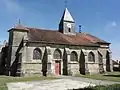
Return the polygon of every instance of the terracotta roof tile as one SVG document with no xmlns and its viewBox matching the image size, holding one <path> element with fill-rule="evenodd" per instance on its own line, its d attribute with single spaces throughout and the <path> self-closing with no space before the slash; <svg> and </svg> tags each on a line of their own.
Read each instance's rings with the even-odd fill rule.
<svg viewBox="0 0 120 90">
<path fill-rule="evenodd" d="M 91 35 L 87 33 L 84 33 L 85 38 L 89 40 L 94 43 L 109 43 L 103 40 L 98 38 L 98 37 Z"/>
<path fill-rule="evenodd" d="M 98 46 L 98 42 L 108 43 L 96 37 L 89 34 L 82 33 L 78 33 L 75 35 L 66 35 L 54 30 L 48 30 L 33 28 L 26 28 L 29 29 L 28 37 L 29 39 L 27 40 L 34 42 L 39 42 L 52 43 L 63 44 L 78 45 L 86 45 L 90 46 L 88 45 L 92 46 L 90 45 L 94 46 Z"/>
<path fill-rule="evenodd" d="M 9 30 L 8 31 L 8 32 L 12 30 L 18 30 L 22 31 L 26 31 L 30 30 L 26 27 L 20 24 L 19 24 L 15 26 Z"/>
</svg>

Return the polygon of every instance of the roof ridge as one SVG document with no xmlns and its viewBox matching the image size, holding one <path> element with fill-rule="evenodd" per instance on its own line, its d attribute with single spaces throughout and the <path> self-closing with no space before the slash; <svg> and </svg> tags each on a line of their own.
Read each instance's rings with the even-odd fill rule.
<svg viewBox="0 0 120 90">
<path fill-rule="evenodd" d="M 33 30 L 35 30 L 48 31 L 59 32 L 57 30 L 53 29 L 40 28 L 29 27 L 25 27 L 31 30 L 35 29 Z"/>
</svg>

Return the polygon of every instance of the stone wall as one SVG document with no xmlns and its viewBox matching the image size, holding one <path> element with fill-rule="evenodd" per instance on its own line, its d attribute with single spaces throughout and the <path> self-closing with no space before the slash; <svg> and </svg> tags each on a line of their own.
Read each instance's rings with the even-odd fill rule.
<svg viewBox="0 0 120 90">
<path fill-rule="evenodd" d="M 92 74 L 99 73 L 99 67 L 98 63 L 89 63 L 88 65 L 89 73 Z"/>
<path fill-rule="evenodd" d="M 38 75 L 42 76 L 42 63 L 25 63 L 23 64 L 22 65 L 22 75 L 25 76 Z"/>
<path fill-rule="evenodd" d="M 33 57 L 33 51 L 36 47 L 25 47 L 27 48 L 23 48 L 27 50 L 23 50 L 23 54 L 24 56 L 22 58 L 22 64 L 21 73 L 24 75 L 22 76 L 26 75 L 24 76 L 28 75 L 32 75 L 35 74 L 42 75 L 42 60 L 45 58 L 43 58 L 45 50 L 45 47 L 37 47 L 38 48 L 42 51 L 42 56 L 41 60 L 34 60 Z"/>
<path fill-rule="evenodd" d="M 77 62 L 72 62 L 68 64 L 70 71 L 68 71 L 69 75 L 73 75 L 80 74 L 79 69 L 79 63 Z"/>
<path fill-rule="evenodd" d="M 42 75 L 42 61 L 43 59 L 44 61 L 43 56 L 44 56 L 46 47 L 42 46 L 43 47 L 37 47 L 38 48 L 42 51 L 42 60 L 38 60 L 33 60 L 33 51 L 36 47 L 33 46 L 28 47 L 30 46 L 26 47 L 26 48 L 24 46 L 25 51 L 24 49 L 23 52 L 24 57 L 23 55 L 22 60 L 22 73 L 26 74 L 27 75 L 35 73 L 37 74 L 37 72 L 39 72 L 38 74 Z M 72 76 L 73 75 L 80 73 L 80 66 L 79 62 L 80 58 L 81 48 L 80 50 L 78 49 L 69 48 L 67 49 L 69 52 L 68 56 L 67 54 L 67 59 L 69 64 L 67 65 L 68 69 L 69 74 L 71 71 Z M 84 51 L 86 54 L 85 62 L 87 65 L 87 67 L 90 73 L 97 73 L 99 72 L 98 61 L 98 57 L 97 50 L 96 50 L 90 49 L 92 50 L 84 50 Z M 55 75 L 55 61 L 53 57 L 54 52 L 57 48 L 58 49 L 60 50 L 62 55 L 61 62 L 61 74 L 63 74 L 63 58 L 64 50 L 66 49 L 62 48 L 54 47 L 46 46 L 49 47 L 50 51 L 50 54 L 47 55 L 48 59 L 46 60 L 48 61 L 47 68 L 47 72 L 48 70 L 47 74 L 50 74 Z M 95 55 L 95 63 L 93 64 L 87 64 L 89 63 L 88 60 L 88 53 L 92 51 Z M 70 53 L 72 52 L 75 51 L 77 53 L 78 57 L 78 61 L 76 62 L 71 62 L 70 59 Z M 31 72 L 28 71 L 31 69 Z M 25 56 L 24 54 L 26 53 L 26 54 Z"/>
<path fill-rule="evenodd" d="M 99 67 L 98 52 L 100 52 L 103 56 L 103 67 L 105 71 L 106 69 L 106 63 L 105 59 L 106 60 L 105 56 L 107 49 L 105 48 L 101 48 L 103 49 L 99 48 L 99 49 L 95 47 L 86 47 L 81 49 L 81 46 L 79 49 L 74 47 L 75 48 L 71 47 L 73 48 L 69 47 L 70 48 L 64 48 L 61 46 L 55 46 L 54 44 L 50 46 L 43 46 L 45 45 L 39 46 L 37 46 L 37 48 L 39 48 L 42 52 L 42 59 L 40 60 L 33 60 L 33 51 L 36 47 L 36 46 L 32 45 L 34 46 L 24 46 L 23 50 L 22 51 L 23 56 L 22 59 L 22 64 L 21 73 L 24 75 L 30 75 L 35 74 L 42 75 L 43 71 L 42 73 L 43 64 L 42 66 L 42 61 L 46 59 L 43 58 L 45 55 L 47 59 L 47 74 L 50 75 L 55 75 L 55 60 L 53 56 L 54 55 L 54 51 L 57 49 L 59 49 L 61 53 L 62 57 L 60 60 L 61 60 L 61 74 L 63 74 L 63 64 L 64 52 L 68 53 L 67 54 L 67 63 L 69 64 L 66 64 L 68 73 L 68 75 L 74 75 L 80 73 L 80 60 L 81 50 L 84 54 L 85 62 L 85 72 L 87 72 L 91 74 L 95 73 L 99 73 Z M 70 55 L 72 51 L 73 52 L 74 51 L 76 52 L 78 57 L 77 56 L 78 61 L 74 62 L 73 63 L 70 59 Z M 93 52 L 95 56 L 95 62 L 89 62 L 88 59 L 88 54 L 91 52 Z M 46 52 L 47 54 L 44 53 Z"/>
<path fill-rule="evenodd" d="M 9 32 L 9 49 L 10 53 L 9 51 L 9 56 L 8 56 L 10 60 L 8 61 L 11 61 L 11 66 L 14 61 L 16 57 L 15 56 L 17 50 L 21 42 L 24 37 L 27 37 L 27 32 L 24 32 L 12 30 L 10 31 Z"/>
</svg>

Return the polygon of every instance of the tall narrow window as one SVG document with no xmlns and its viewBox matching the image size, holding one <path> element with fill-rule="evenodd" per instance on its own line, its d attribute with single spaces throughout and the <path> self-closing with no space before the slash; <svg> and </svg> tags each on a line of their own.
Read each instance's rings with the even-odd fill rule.
<svg viewBox="0 0 120 90">
<path fill-rule="evenodd" d="M 88 55 L 88 61 L 93 62 L 95 62 L 95 57 L 93 53 L 94 52 L 90 52 Z"/>
<path fill-rule="evenodd" d="M 71 61 L 78 61 L 77 57 L 78 57 L 76 52 L 74 51 L 73 51 L 70 56 Z"/>
<path fill-rule="evenodd" d="M 54 52 L 54 59 L 61 59 L 61 54 L 60 50 L 56 49 Z"/>
<path fill-rule="evenodd" d="M 71 32 L 71 28 L 68 28 L 68 32 Z"/>
<path fill-rule="evenodd" d="M 40 58 L 41 60 L 42 54 L 42 53 L 40 49 L 39 48 L 35 48 L 33 52 L 33 59 L 39 60 Z"/>
</svg>

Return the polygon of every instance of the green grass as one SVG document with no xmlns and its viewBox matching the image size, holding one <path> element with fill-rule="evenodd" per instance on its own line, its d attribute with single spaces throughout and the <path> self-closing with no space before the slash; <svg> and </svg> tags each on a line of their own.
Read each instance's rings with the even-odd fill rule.
<svg viewBox="0 0 120 90">
<path fill-rule="evenodd" d="M 36 76 L 32 77 L 34 76 L 24 77 L 16 77 L 4 76 L 0 76 L 0 90 L 8 90 L 6 84 L 6 83 L 15 82 L 19 82 L 32 81 L 45 80 L 49 80 L 58 79 L 55 77 L 48 77 L 40 76 Z M 108 72 L 104 74 L 98 74 L 88 75 L 90 74 L 84 75 L 79 75 L 81 74 L 75 76 L 80 77 L 82 77 L 94 79 L 102 80 L 115 81 L 120 82 L 120 72 Z M 82 89 L 85 90 L 108 90 L 106 89 Z M 100 86 L 100 88 L 107 88 L 104 86 Z M 95 87 L 93 88 L 98 88 L 99 86 Z M 116 89 L 116 90 L 120 90 L 120 89 Z"/>
<path fill-rule="evenodd" d="M 40 76 L 36 76 L 32 77 L 34 76 L 26 77 L 16 77 L 4 76 L 0 76 L 0 90 L 8 90 L 7 87 L 6 83 L 15 82 L 19 82 L 32 81 L 46 80 L 51 80 L 56 79 L 58 78 L 52 77 L 48 77 Z"/>
<path fill-rule="evenodd" d="M 112 85 L 106 85 L 108 86 L 101 85 L 93 87 L 88 87 L 84 88 L 74 89 L 72 90 L 120 90 L 120 84 L 114 84 Z"/>
<path fill-rule="evenodd" d="M 120 82 L 120 72 L 108 72 L 104 74 L 95 74 L 89 75 L 91 74 L 84 75 L 78 74 L 74 76 L 81 77 L 89 78 L 93 79 L 104 80 L 113 81 Z"/>
</svg>

